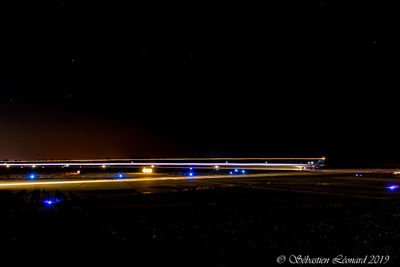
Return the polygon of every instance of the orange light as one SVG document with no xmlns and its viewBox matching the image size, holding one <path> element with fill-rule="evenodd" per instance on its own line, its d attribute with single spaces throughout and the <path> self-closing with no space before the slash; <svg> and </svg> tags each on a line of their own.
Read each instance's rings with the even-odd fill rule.
<svg viewBox="0 0 400 267">
<path fill-rule="evenodd" d="M 142 170 L 143 173 L 151 173 L 154 171 L 150 168 L 148 168 L 144 167 Z"/>
</svg>

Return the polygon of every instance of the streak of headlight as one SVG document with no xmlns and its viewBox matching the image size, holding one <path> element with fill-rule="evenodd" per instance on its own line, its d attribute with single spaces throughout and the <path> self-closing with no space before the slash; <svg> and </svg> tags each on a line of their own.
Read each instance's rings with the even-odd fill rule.
<svg viewBox="0 0 400 267">
<path fill-rule="evenodd" d="M 163 161 L 167 160 L 170 161 L 195 160 L 203 161 L 212 160 L 325 160 L 325 156 L 321 158 L 158 158 L 138 159 L 140 158 L 132 159 L 101 159 L 79 160 L 67 160 L 69 162 L 100 162 L 121 161 Z M 50 160 L 53 162 L 65 162 L 66 160 Z M 37 160 L 37 162 L 45 162 L 48 160 Z M 32 161 L 18 161 L 22 163 L 25 162 L 34 162 Z"/>
<path fill-rule="evenodd" d="M 87 180 L 82 180 L 56 181 L 34 182 L 20 182 L 0 183 L 0 187 L 24 186 L 33 185 L 49 185 L 72 184 L 87 184 L 104 183 L 131 182 L 154 181 L 177 180 L 209 179 L 230 178 L 233 176 L 221 175 L 215 175 L 213 176 L 203 176 L 189 177 L 191 178 L 185 177 L 170 177 L 136 178 L 129 178 L 121 180 L 122 179 L 109 179 Z M 265 174 L 257 174 L 253 175 L 248 175 L 248 177 L 252 177 L 265 176 Z"/>
<path fill-rule="evenodd" d="M 108 166 L 147 166 L 151 165 L 158 166 L 192 166 L 190 165 L 197 166 L 210 166 L 214 167 L 216 163 L 159 163 L 155 162 L 147 163 L 127 163 L 122 162 L 118 163 L 107 163 Z M 281 167 L 290 166 L 309 166 L 310 164 L 283 163 L 282 163 L 217 163 L 221 166 L 264 166 L 262 167 L 269 166 L 283 166 Z M 63 166 L 68 164 L 70 166 L 103 166 L 101 167 L 107 166 L 103 163 L 68 163 L 63 162 L 59 163 L 42 163 L 39 165 L 48 166 Z M 9 163 L 8 166 L 32 166 L 35 164 L 29 163 Z"/>
</svg>

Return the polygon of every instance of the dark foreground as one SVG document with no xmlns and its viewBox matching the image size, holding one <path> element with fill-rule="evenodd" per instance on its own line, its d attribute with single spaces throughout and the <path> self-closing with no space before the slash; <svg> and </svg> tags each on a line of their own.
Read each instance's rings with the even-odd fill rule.
<svg viewBox="0 0 400 267">
<path fill-rule="evenodd" d="M 219 266 L 267 266 L 276 264 L 278 255 L 298 255 L 331 258 L 341 254 L 353 258 L 369 255 L 389 255 L 388 267 L 398 265 L 400 244 L 400 208 L 397 193 L 384 191 L 384 185 L 393 178 L 386 175 L 371 175 L 359 183 L 365 188 L 352 197 L 352 188 L 357 188 L 347 173 L 346 179 L 338 180 L 329 176 L 297 178 L 304 186 L 253 186 L 257 184 L 274 185 L 274 178 L 257 179 L 251 183 L 220 181 L 230 186 L 218 186 L 218 181 L 199 186 L 178 186 L 174 189 L 140 193 L 134 190 L 106 190 L 84 194 L 57 191 L 57 194 L 67 196 L 65 200 L 52 207 L 47 207 L 35 202 L 25 202 L 23 195 L 29 193 L 26 189 L 18 192 L 1 191 L 0 235 L 2 246 L 2 260 L 12 260 L 13 265 L 21 262 L 29 264 L 37 263 L 54 265 L 63 264 L 86 264 L 90 265 L 107 264 L 114 266 L 184 265 Z M 338 183 L 343 194 L 335 190 L 334 183 Z M 318 191 L 332 192 L 332 194 L 319 194 Z M 333 182 L 324 185 L 320 179 Z M 345 186 L 347 178 L 349 186 Z M 297 190 L 282 190 L 290 188 Z"/>
</svg>

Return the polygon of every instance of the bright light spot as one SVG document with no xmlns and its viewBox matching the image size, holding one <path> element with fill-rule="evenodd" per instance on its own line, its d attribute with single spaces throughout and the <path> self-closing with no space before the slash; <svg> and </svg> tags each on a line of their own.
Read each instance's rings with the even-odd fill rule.
<svg viewBox="0 0 400 267">
<path fill-rule="evenodd" d="M 393 174 L 396 175 L 400 174 L 400 171 L 394 171 Z"/>
<path fill-rule="evenodd" d="M 236 169 L 233 171 L 237 172 L 240 170 Z"/>
<path fill-rule="evenodd" d="M 36 175 L 34 174 L 30 174 L 29 177 L 31 179 L 35 179 L 36 177 Z"/>
<path fill-rule="evenodd" d="M 193 170 L 193 167 L 190 167 L 189 170 Z"/>
<path fill-rule="evenodd" d="M 62 199 L 54 198 L 56 199 L 47 199 L 43 200 L 43 203 L 48 206 L 50 206 L 56 203 L 58 203 L 62 201 Z"/>
<path fill-rule="evenodd" d="M 386 188 L 392 191 L 397 190 L 399 187 L 399 185 L 391 185 L 387 187 Z"/>
<path fill-rule="evenodd" d="M 193 176 L 193 173 L 191 172 L 190 171 L 189 176 Z"/>
<path fill-rule="evenodd" d="M 69 164 L 66 164 L 65 167 L 69 167 Z"/>
<path fill-rule="evenodd" d="M 244 174 L 247 172 L 244 170 L 241 171 L 243 175 Z"/>
<path fill-rule="evenodd" d="M 32 165 L 32 168 L 36 168 L 36 165 Z"/>
<path fill-rule="evenodd" d="M 152 165 L 151 164 L 151 168 L 154 168 L 156 166 Z"/>
<path fill-rule="evenodd" d="M 118 177 L 119 178 L 123 178 L 124 177 L 123 174 L 119 174 Z"/>
<path fill-rule="evenodd" d="M 106 165 L 102 165 L 102 168 L 106 168 Z"/>
<path fill-rule="evenodd" d="M 233 173 L 231 170 L 229 174 L 232 175 Z"/>
<path fill-rule="evenodd" d="M 218 171 L 219 167 L 218 164 L 217 166 L 216 164 L 215 169 L 217 169 Z"/>
<path fill-rule="evenodd" d="M 7 168 L 10 168 L 10 165 L 6 165 Z"/>
<path fill-rule="evenodd" d="M 144 167 L 142 170 L 143 173 L 151 173 L 154 171 L 150 168 L 148 168 Z"/>
<path fill-rule="evenodd" d="M 77 174 L 80 174 L 82 172 L 79 170 L 77 170 Z"/>
</svg>

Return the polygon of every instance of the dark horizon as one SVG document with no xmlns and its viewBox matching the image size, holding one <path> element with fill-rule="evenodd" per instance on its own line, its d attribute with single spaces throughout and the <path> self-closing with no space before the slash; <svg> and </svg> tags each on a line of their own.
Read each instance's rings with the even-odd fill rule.
<svg viewBox="0 0 400 267">
<path fill-rule="evenodd" d="M 396 63 L 394 49 L 397 43 L 390 33 L 391 15 L 383 18 L 378 1 L 316 1 L 304 3 L 296 1 L 275 1 L 254 6 L 250 4 L 178 5 L 169 4 L 149 6 L 143 3 L 119 4 L 106 2 L 86 3 L 71 1 L 1 3 L 2 21 L 5 30 L 1 46 L 0 107 L 0 159 L 161 157 L 200 156 L 288 156 L 327 156 L 328 167 L 383 167 L 387 163 L 400 164 L 399 145 L 396 134 L 397 103 L 393 90 L 398 83 L 392 63 Z"/>
</svg>

